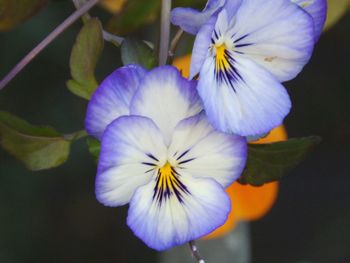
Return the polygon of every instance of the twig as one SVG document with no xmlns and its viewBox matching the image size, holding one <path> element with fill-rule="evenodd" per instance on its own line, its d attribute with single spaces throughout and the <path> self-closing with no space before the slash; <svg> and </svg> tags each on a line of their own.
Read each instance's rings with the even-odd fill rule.
<svg viewBox="0 0 350 263">
<path fill-rule="evenodd" d="M 162 0 L 161 21 L 160 39 L 159 60 L 159 64 L 160 66 L 165 65 L 167 60 L 170 36 L 170 22 L 171 0 Z"/>
<path fill-rule="evenodd" d="M 27 64 L 32 60 L 47 46 L 58 36 L 67 28 L 71 25 L 84 14 L 99 2 L 99 0 L 90 0 L 82 6 L 71 15 L 65 20 L 53 31 L 41 42 L 21 60 L 0 82 L 0 90 L 4 88 Z"/>
<path fill-rule="evenodd" d="M 176 33 L 171 42 L 169 52 L 169 57 L 171 57 L 171 59 L 174 55 L 178 44 L 184 32 L 182 29 L 179 29 Z"/>
<path fill-rule="evenodd" d="M 204 259 L 202 258 L 194 241 L 190 241 L 189 244 L 189 245 L 192 255 L 197 262 L 200 263 L 205 263 Z"/>
<path fill-rule="evenodd" d="M 82 7 L 86 2 L 85 0 L 72 0 L 73 3 L 76 9 L 78 9 Z M 83 16 L 82 14 L 82 19 L 85 24 L 89 19 L 90 21 L 91 17 L 89 13 L 87 11 Z"/>
</svg>

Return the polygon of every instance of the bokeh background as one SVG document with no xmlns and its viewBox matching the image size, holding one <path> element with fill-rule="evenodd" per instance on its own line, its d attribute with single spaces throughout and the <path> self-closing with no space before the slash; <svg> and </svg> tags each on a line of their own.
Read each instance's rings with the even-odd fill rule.
<svg viewBox="0 0 350 263">
<path fill-rule="evenodd" d="M 324 34 L 316 47 L 311 61 L 296 79 L 286 84 L 295 106 L 285 122 L 290 138 L 312 135 L 319 135 L 324 139 L 311 156 L 281 181 L 278 199 L 271 211 L 261 220 L 250 223 L 252 263 L 350 263 L 350 75 L 350 13 Z M 127 207 L 113 209 L 104 207 L 96 201 L 94 194 L 95 161 L 88 152 L 85 140 L 80 140 L 74 144 L 68 161 L 60 167 L 40 172 L 31 172 L 0 148 L 0 263 L 46 262 L 105 263 L 116 262 L 157 262 L 158 255 L 135 237 L 125 223 Z M 62 132 L 67 133 L 82 129 L 87 102 L 69 92 L 65 83 L 70 78 L 69 59 L 71 49 L 82 22 L 77 22 L 58 38 L 0 93 L 0 109 L 9 111 L 34 124 L 47 124 Z M 51 3 L 32 19 L 8 32 L 0 33 L 0 77 L 4 76 L 24 55 L 70 14 L 75 10 L 70 1 L 56 1 Z M 103 55 L 97 66 L 97 77 L 100 81 L 110 72 L 121 65 L 119 49 L 106 42 Z M 152 41 L 157 41 L 158 27 L 155 23 L 133 32 L 134 36 Z M 184 54 L 190 51 L 192 38 L 185 37 L 178 54 Z M 92 13 L 98 15 L 104 22 L 109 15 L 98 7 Z M 218 249 L 212 253 L 221 253 Z"/>
</svg>

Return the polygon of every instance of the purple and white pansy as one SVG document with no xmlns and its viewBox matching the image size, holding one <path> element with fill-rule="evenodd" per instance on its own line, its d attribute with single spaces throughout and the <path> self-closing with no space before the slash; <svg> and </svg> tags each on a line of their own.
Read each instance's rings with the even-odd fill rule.
<svg viewBox="0 0 350 263">
<path fill-rule="evenodd" d="M 201 237 L 211 232 L 224 223 L 231 208 L 230 200 L 224 190 L 240 176 L 246 164 L 247 152 L 247 139 L 243 137 L 265 134 L 281 123 L 290 110 L 291 102 L 288 94 L 281 82 L 293 79 L 310 59 L 314 45 L 321 33 L 326 13 L 326 0 L 209 0 L 202 12 L 188 8 L 175 8 L 172 12 L 172 22 L 191 34 L 196 34 L 190 70 L 191 79 L 199 76 L 199 80 L 188 80 L 180 76 L 180 72 L 171 66 L 162 66 L 149 71 L 137 65 L 129 65 L 118 69 L 105 79 L 92 96 L 87 109 L 85 124 L 87 132 L 101 141 L 101 149 L 96 180 L 96 197 L 102 204 L 113 207 L 129 204 L 127 223 L 134 233 L 150 247 L 161 251 Z"/>
<path fill-rule="evenodd" d="M 157 250 L 163 250 L 198 238 L 209 233 L 224 223 L 230 210 L 230 200 L 223 189 L 239 177 L 245 165 L 247 150 L 246 140 L 242 137 L 218 132 L 208 122 L 202 108 L 200 99 L 195 88 L 195 81 L 184 80 L 176 69 L 170 66 L 159 67 L 148 72 L 137 66 L 127 66 L 117 70 L 108 77 L 95 92 L 89 104 L 86 120 L 86 127 L 90 134 L 102 140 L 96 183 L 96 197 L 102 204 L 113 207 L 129 204 L 127 223 L 134 233 L 149 246 Z"/>
<path fill-rule="evenodd" d="M 238 8 L 231 10 L 226 6 L 217 16 L 212 16 L 197 34 L 192 54 L 190 74 L 192 78 L 199 74 L 199 80 L 197 88 L 210 122 L 215 128 L 224 132 L 247 136 L 263 134 L 282 123 L 285 116 L 290 112 L 291 102 L 286 89 L 279 83 L 292 79 L 300 72 L 311 56 L 314 44 L 314 25 L 312 17 L 297 5 L 288 0 L 243 0 Z"/>
</svg>

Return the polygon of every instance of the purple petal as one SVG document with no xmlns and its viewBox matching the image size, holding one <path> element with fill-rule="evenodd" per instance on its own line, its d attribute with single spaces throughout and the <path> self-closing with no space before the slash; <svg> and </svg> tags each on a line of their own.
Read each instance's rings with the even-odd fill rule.
<svg viewBox="0 0 350 263">
<path fill-rule="evenodd" d="M 146 70 L 139 66 L 135 65 L 129 65 L 118 69 L 108 76 L 101 84 L 92 96 L 92 97 L 88 105 L 85 122 L 85 126 L 88 133 L 96 138 L 101 139 L 103 133 L 108 124 L 120 116 L 129 114 L 129 108 L 130 102 L 139 85 L 140 82 L 146 73 Z"/>
<path fill-rule="evenodd" d="M 219 12 L 223 6 L 226 0 L 209 0 L 206 6 L 203 11 L 199 11 L 191 8 L 183 8 L 181 7 L 173 9 L 171 13 L 171 22 L 175 25 L 179 26 L 183 30 L 186 32 L 194 35 L 197 34 L 201 26 L 205 24 L 210 18 L 212 16 Z"/>
<path fill-rule="evenodd" d="M 214 29 L 217 18 L 218 17 L 212 17 L 206 24 L 202 26 L 196 37 L 193 48 L 190 69 L 190 79 L 191 79 L 199 73 L 202 66 L 205 60 L 209 55 L 209 54 L 208 50 L 211 44 L 211 39 Z"/>
<path fill-rule="evenodd" d="M 291 1 L 297 4 L 301 7 L 308 13 L 312 16 L 314 24 L 314 38 L 315 42 L 317 42 L 322 32 L 324 24 L 326 20 L 327 12 L 327 1 L 325 0 L 293 0 Z"/>
</svg>

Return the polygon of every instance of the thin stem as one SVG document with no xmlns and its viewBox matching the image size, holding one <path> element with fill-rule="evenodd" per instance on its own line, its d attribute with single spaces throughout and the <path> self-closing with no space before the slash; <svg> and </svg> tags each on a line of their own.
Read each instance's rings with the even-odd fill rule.
<svg viewBox="0 0 350 263">
<path fill-rule="evenodd" d="M 169 56 L 172 57 L 174 56 L 177 46 L 184 32 L 182 29 L 179 29 L 176 33 L 171 42 L 169 52 Z"/>
<path fill-rule="evenodd" d="M 99 2 L 99 0 L 90 0 L 82 6 L 71 15 L 65 20 L 53 31 L 41 42 L 31 51 L 0 81 L 0 90 L 4 88 L 27 64 L 32 60 L 46 47 L 58 36 L 67 28 L 71 25 L 84 14 Z"/>
<path fill-rule="evenodd" d="M 105 40 L 112 43 L 113 44 L 117 46 L 120 46 L 124 40 L 124 38 L 118 36 L 110 33 L 104 30 L 103 31 L 103 36 L 104 40 Z"/>
<path fill-rule="evenodd" d="M 103 31 L 103 36 L 104 40 L 108 41 L 117 46 L 120 46 L 122 43 L 124 39 L 124 38 L 112 34 L 104 30 Z M 84 0 L 72 0 L 76 8 L 79 9 L 86 1 Z M 91 17 L 89 13 L 87 13 L 83 15 L 83 22 L 86 23 Z"/>
<path fill-rule="evenodd" d="M 204 259 L 202 258 L 194 241 L 190 241 L 189 244 L 189 245 L 192 255 L 197 262 L 200 263 L 205 263 Z"/>
<path fill-rule="evenodd" d="M 88 136 L 87 132 L 85 130 L 81 130 L 70 134 L 65 134 L 64 137 L 65 139 L 73 141 L 78 140 L 87 136 Z"/>
<path fill-rule="evenodd" d="M 161 21 L 160 39 L 159 58 L 159 64 L 160 66 L 165 65 L 167 60 L 170 36 L 170 22 L 171 0 L 162 0 Z"/>
</svg>

